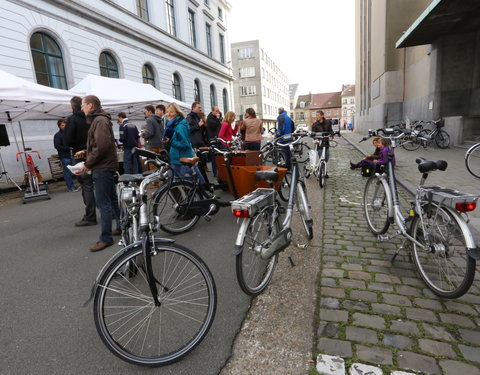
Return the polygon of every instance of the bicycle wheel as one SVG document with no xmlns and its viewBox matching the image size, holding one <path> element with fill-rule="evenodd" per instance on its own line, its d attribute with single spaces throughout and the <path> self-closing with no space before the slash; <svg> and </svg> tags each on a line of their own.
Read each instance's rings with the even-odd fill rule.
<svg viewBox="0 0 480 375">
<path fill-rule="evenodd" d="M 194 226 L 198 221 L 200 216 L 192 214 L 179 212 L 179 206 L 183 207 L 190 202 L 202 199 L 198 191 L 195 191 L 195 184 L 185 181 L 175 181 L 170 184 L 164 185 L 155 195 L 153 199 L 152 212 L 158 222 L 161 229 L 168 233 L 174 234 L 186 232 Z"/>
<path fill-rule="evenodd" d="M 297 186 L 297 207 L 299 211 L 304 228 L 308 239 L 311 240 L 313 237 L 313 222 L 310 216 L 309 204 L 307 196 L 306 191 L 302 182 L 299 182 Z"/>
<path fill-rule="evenodd" d="M 261 257 L 256 248 L 263 243 L 269 240 L 278 233 L 280 226 L 277 218 L 273 219 L 273 207 L 268 206 L 264 208 L 253 217 L 250 222 L 246 231 L 244 242 L 243 251 L 236 256 L 236 273 L 238 282 L 241 288 L 247 295 L 254 296 L 259 295 L 268 285 L 272 277 L 278 258 L 278 253 L 266 260 Z"/>
<path fill-rule="evenodd" d="M 190 250 L 176 244 L 158 242 L 155 243 L 155 253 L 151 258 L 153 275 L 159 291 L 159 307 L 154 304 L 143 263 L 142 248 L 140 244 L 128 250 L 115 260 L 101 275 L 94 296 L 94 317 L 97 331 L 103 342 L 111 352 L 123 360 L 139 365 L 148 366 L 161 366 L 177 361 L 193 350 L 203 339 L 209 330 L 214 319 L 217 299 L 215 283 L 209 269 L 201 259 Z M 124 273 L 124 269 L 134 269 L 135 272 Z"/>
<path fill-rule="evenodd" d="M 442 130 L 439 130 L 437 134 L 435 136 L 435 141 L 437 145 L 440 149 L 447 149 L 450 143 L 450 138 L 447 132 Z"/>
<path fill-rule="evenodd" d="M 417 215 L 412 222 L 411 229 L 411 236 L 427 247 L 426 251 L 412 242 L 412 256 L 417 269 L 421 277 L 426 284 L 436 295 L 446 298 L 458 298 L 467 292 L 474 280 L 475 268 L 475 260 L 468 256 L 466 251 L 467 235 L 462 229 L 462 224 L 457 216 L 451 214 L 448 210 L 438 207 L 434 202 L 424 208 L 421 217 Z"/>
<path fill-rule="evenodd" d="M 418 139 L 419 139 L 421 145 L 426 149 L 431 141 L 430 137 L 432 131 L 428 129 L 423 129 L 418 133 L 417 138 Z"/>
<path fill-rule="evenodd" d="M 420 142 L 417 137 L 412 135 L 409 135 L 405 137 L 403 142 L 401 146 L 406 150 L 409 151 L 413 151 L 417 150 L 420 146 L 421 145 Z"/>
<path fill-rule="evenodd" d="M 465 157 L 465 161 L 466 167 L 470 174 L 477 178 L 480 178 L 480 143 L 471 147 L 467 152 Z"/>
<path fill-rule="evenodd" d="M 389 188 L 388 183 L 374 175 L 374 176 L 369 177 L 365 186 L 364 195 L 364 212 L 368 227 L 373 234 L 378 235 L 386 233 L 390 224 L 389 219 L 389 215 L 391 204 L 390 196 L 387 192 Z"/>
<path fill-rule="evenodd" d="M 291 181 L 291 171 L 286 171 L 285 175 L 280 184 L 280 187 L 278 191 L 280 199 L 286 202 L 288 202 L 290 189 Z"/>
<path fill-rule="evenodd" d="M 309 152 L 311 149 L 311 147 L 305 143 L 299 143 L 294 146 L 295 153 L 296 157 L 298 163 L 304 163 L 308 160 L 309 156 Z"/>
<path fill-rule="evenodd" d="M 308 179 L 310 177 L 311 173 L 312 166 L 311 165 L 309 160 L 308 159 L 304 165 L 304 169 L 303 167 L 304 173 L 304 177 Z"/>
<path fill-rule="evenodd" d="M 325 185 L 326 178 L 325 177 L 327 172 L 326 171 L 326 164 L 323 162 L 321 162 L 319 170 L 318 177 L 320 188 L 323 188 Z"/>
</svg>

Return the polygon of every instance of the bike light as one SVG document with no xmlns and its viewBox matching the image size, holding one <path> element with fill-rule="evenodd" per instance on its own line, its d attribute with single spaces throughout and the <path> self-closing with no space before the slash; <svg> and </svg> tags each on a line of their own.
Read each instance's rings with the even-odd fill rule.
<svg viewBox="0 0 480 375">
<path fill-rule="evenodd" d="M 456 210 L 460 212 L 468 212 L 472 211 L 476 209 L 476 202 L 458 202 L 460 203 L 456 203 Z"/>
<path fill-rule="evenodd" d="M 249 211 L 246 209 L 233 209 L 232 212 L 235 217 L 240 218 L 248 218 L 249 216 Z"/>
</svg>

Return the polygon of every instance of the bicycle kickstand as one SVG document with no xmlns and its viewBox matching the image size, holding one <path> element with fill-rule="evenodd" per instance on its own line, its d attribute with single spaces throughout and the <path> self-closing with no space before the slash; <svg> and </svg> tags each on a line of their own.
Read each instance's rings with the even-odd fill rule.
<svg viewBox="0 0 480 375">
<path fill-rule="evenodd" d="M 392 264 L 394 262 L 396 258 L 400 251 L 404 249 L 405 247 L 405 245 L 408 240 L 405 238 L 404 238 L 400 246 L 392 257 L 391 260 Z"/>
</svg>

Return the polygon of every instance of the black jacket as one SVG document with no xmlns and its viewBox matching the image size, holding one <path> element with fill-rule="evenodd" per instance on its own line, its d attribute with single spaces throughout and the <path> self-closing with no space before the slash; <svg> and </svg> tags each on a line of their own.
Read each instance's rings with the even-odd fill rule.
<svg viewBox="0 0 480 375">
<path fill-rule="evenodd" d="M 74 110 L 72 115 L 69 116 L 66 121 L 66 125 L 63 132 L 64 142 L 65 145 L 73 148 L 73 153 L 76 153 L 77 151 L 86 150 L 86 147 L 88 135 L 88 131 L 90 127 L 86 120 L 85 114 L 80 110 Z"/>
<path fill-rule="evenodd" d="M 190 127 L 191 143 L 194 148 L 202 147 L 206 145 L 206 131 L 205 126 L 199 126 L 200 118 L 196 113 L 192 111 L 187 115 L 186 120 Z"/>
<path fill-rule="evenodd" d="M 213 139 L 213 138 L 217 137 L 221 127 L 221 122 L 219 118 L 212 113 L 210 113 L 207 117 L 207 135 L 209 140 Z"/>
<path fill-rule="evenodd" d="M 70 148 L 64 144 L 64 135 L 62 130 L 59 130 L 54 136 L 54 146 L 58 153 L 59 158 L 71 158 L 71 155 Z"/>
</svg>

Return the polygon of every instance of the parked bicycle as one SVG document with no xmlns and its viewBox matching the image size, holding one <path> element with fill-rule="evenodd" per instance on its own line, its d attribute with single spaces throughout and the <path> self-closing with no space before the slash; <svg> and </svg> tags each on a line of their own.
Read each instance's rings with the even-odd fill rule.
<svg viewBox="0 0 480 375">
<path fill-rule="evenodd" d="M 431 146 L 435 143 L 440 149 L 444 149 L 448 148 L 450 143 L 450 139 L 449 134 L 445 131 L 441 129 L 444 125 L 444 120 L 442 119 L 432 121 L 427 121 L 426 124 L 431 124 L 435 127 L 432 129 L 424 128 L 418 132 L 418 137 L 421 145 L 425 148 Z"/>
<path fill-rule="evenodd" d="M 283 136 L 275 141 L 276 146 L 288 149 L 291 155 L 292 171 L 292 177 L 285 217 L 282 224 L 280 224 L 280 214 L 285 211 L 277 199 L 277 193 L 275 189 L 258 189 L 242 198 L 232 202 L 232 212 L 240 221 L 240 226 L 235 243 L 236 269 L 237 279 L 242 290 L 248 295 L 255 296 L 261 293 L 268 285 L 272 277 L 278 258 L 278 254 L 289 246 L 292 240 L 292 234 L 291 225 L 294 207 L 298 210 L 306 233 L 309 240 L 313 239 L 313 221 L 310 215 L 310 208 L 306 191 L 305 185 L 300 176 L 298 162 L 294 152 L 295 143 L 300 141 L 307 134 L 303 134 L 293 141 L 293 137 L 289 135 Z M 278 173 L 273 166 L 272 170 L 255 172 L 256 179 L 269 182 L 272 186 L 278 179 Z M 279 142 L 282 140 L 292 142 L 285 144 Z"/>
<path fill-rule="evenodd" d="M 97 331 L 103 342 L 111 352 L 123 360 L 139 365 L 148 366 L 161 366 L 177 361 L 192 351 L 204 338 L 212 325 L 216 311 L 217 295 L 215 283 L 210 271 L 201 258 L 192 251 L 168 239 L 154 237 L 147 209 L 147 185 L 163 178 L 163 162 L 152 160 L 160 169 L 146 176 L 138 175 L 122 175 L 119 183 L 129 187 L 121 190 L 120 200 L 128 217 L 128 226 L 121 228 L 127 231 L 130 225 L 134 228 L 132 232 L 133 241 L 114 255 L 103 267 L 95 281 L 92 291 L 94 319 Z M 144 150 L 137 150 L 136 153 L 150 158 L 152 154 Z"/>
<path fill-rule="evenodd" d="M 477 143 L 469 148 L 466 153 L 465 156 L 465 161 L 466 167 L 469 173 L 473 176 L 477 178 L 480 178 L 480 143 Z"/>
<path fill-rule="evenodd" d="M 309 157 L 304 167 L 304 174 L 305 178 L 309 178 L 312 173 L 317 177 L 319 182 L 320 188 L 322 188 L 325 186 L 327 171 L 327 166 L 326 155 L 327 149 L 323 146 L 325 142 L 332 138 L 336 135 L 340 136 L 340 132 L 321 132 L 313 133 L 309 133 L 314 139 L 314 149 L 309 151 Z M 318 154 L 318 148 L 322 146 L 322 152 L 319 158 Z"/>
<path fill-rule="evenodd" d="M 392 261 L 404 247 L 407 241 L 411 244 L 411 256 L 421 277 L 426 284 L 436 295 L 446 298 L 457 298 L 466 293 L 474 280 L 476 258 L 480 259 L 480 254 L 463 214 L 475 209 L 478 196 L 435 185 L 427 186 L 425 182 L 430 172 L 437 170 L 445 171 L 448 163 L 442 160 L 433 161 L 417 158 L 418 169 L 423 174 L 407 215 L 403 216 L 400 208 L 397 184 L 392 163 L 394 149 L 404 134 L 394 135 L 393 129 L 384 129 L 385 135 L 372 133 L 368 136 L 378 135 L 389 140 L 392 147 L 386 169 L 378 171 L 368 179 L 365 187 L 363 200 L 365 217 L 370 231 L 377 236 L 379 241 L 388 241 L 397 236 L 403 236 L 403 242 L 393 257 Z M 395 223 L 398 229 L 394 235 L 385 235 L 392 223 Z"/>
</svg>

